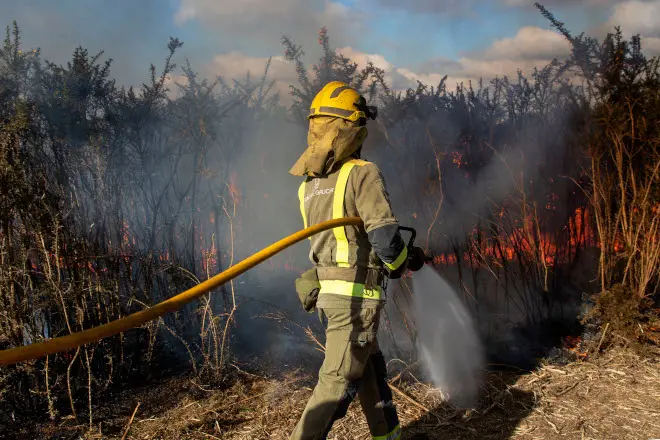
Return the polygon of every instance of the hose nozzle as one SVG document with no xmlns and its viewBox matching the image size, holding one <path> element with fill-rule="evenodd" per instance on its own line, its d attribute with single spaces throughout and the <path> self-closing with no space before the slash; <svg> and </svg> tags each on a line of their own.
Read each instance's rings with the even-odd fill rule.
<svg viewBox="0 0 660 440">
<path fill-rule="evenodd" d="M 414 245 L 414 241 L 416 237 L 416 229 L 409 227 L 400 226 L 399 229 L 405 231 L 410 232 L 411 236 L 409 241 L 407 245 L 408 249 L 408 269 L 412 271 L 418 271 L 423 267 L 425 263 L 433 261 L 432 257 L 425 255 L 423 249 L 419 247 Z"/>
</svg>

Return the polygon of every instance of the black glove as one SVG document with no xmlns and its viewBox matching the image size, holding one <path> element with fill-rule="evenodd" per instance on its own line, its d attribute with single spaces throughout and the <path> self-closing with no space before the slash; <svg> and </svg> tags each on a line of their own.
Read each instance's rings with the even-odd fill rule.
<svg viewBox="0 0 660 440">
<path fill-rule="evenodd" d="M 408 263 L 407 268 L 414 272 L 420 270 L 424 265 L 427 259 L 423 250 L 420 247 L 414 246 L 408 250 Z"/>
</svg>

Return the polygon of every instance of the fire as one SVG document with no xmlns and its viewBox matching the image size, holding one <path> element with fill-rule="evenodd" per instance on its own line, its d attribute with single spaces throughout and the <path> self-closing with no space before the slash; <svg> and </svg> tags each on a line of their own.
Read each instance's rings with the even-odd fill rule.
<svg viewBox="0 0 660 440">
<path fill-rule="evenodd" d="M 125 250 L 131 246 L 135 246 L 136 242 L 135 237 L 130 234 L 128 221 L 124 220 L 122 224 L 121 235 L 122 237 L 121 248 Z"/>
<path fill-rule="evenodd" d="M 228 186 L 232 200 L 236 205 L 240 204 L 241 197 L 241 193 L 239 189 L 237 176 L 236 172 L 232 172 L 230 176 Z"/>
<path fill-rule="evenodd" d="M 581 246 L 594 243 L 595 234 L 589 222 L 583 221 L 589 217 L 589 213 L 588 209 L 577 208 L 572 218 L 569 219 L 568 229 L 569 231 L 571 245 L 576 246 Z"/>
<path fill-rule="evenodd" d="M 217 250 L 215 241 L 212 241 L 211 246 L 207 248 L 202 247 L 201 256 L 202 256 L 201 261 L 202 266 L 202 270 L 206 273 L 214 274 L 217 269 Z"/>
<path fill-rule="evenodd" d="M 558 195 L 554 193 L 550 193 L 547 197 L 547 202 L 545 206 L 546 210 L 554 212 L 555 210 L 556 212 L 556 203 L 559 199 Z"/>
<path fill-rule="evenodd" d="M 441 264 L 445 265 L 456 264 L 456 256 L 453 254 L 442 254 L 434 257 L 433 260 L 434 264 Z"/>
<path fill-rule="evenodd" d="M 576 355 L 581 358 L 586 358 L 588 353 L 584 347 L 582 338 L 578 336 L 576 337 L 570 336 L 564 337 L 564 346 L 566 350 L 570 351 Z"/>
<path fill-rule="evenodd" d="M 568 233 L 570 246 L 560 245 L 561 235 L 555 236 L 539 230 L 531 213 L 524 219 L 515 218 L 510 221 L 516 226 L 510 231 L 500 231 L 500 235 L 496 237 L 483 237 L 479 240 L 475 239 L 478 233 L 476 229 L 472 232 L 470 247 L 463 258 L 469 265 L 478 266 L 486 258 L 494 259 L 489 264 L 501 265 L 501 261 L 511 261 L 518 258 L 527 258 L 532 261 L 539 261 L 550 267 L 554 266 L 559 263 L 565 263 L 575 256 L 578 248 L 590 245 L 595 245 L 595 234 L 592 228 L 586 220 L 590 216 L 588 211 L 578 207 L 563 230 Z M 455 254 L 442 254 L 434 257 L 434 263 L 446 265 L 456 264 L 457 260 Z M 505 218 L 508 211 L 506 206 L 502 206 L 495 215 L 501 219 Z M 556 195 L 551 197 L 554 201 Z"/>
<path fill-rule="evenodd" d="M 463 165 L 462 161 L 463 157 L 462 153 L 461 153 L 457 151 L 452 151 L 450 154 L 452 162 L 453 163 L 459 168 Z"/>
</svg>

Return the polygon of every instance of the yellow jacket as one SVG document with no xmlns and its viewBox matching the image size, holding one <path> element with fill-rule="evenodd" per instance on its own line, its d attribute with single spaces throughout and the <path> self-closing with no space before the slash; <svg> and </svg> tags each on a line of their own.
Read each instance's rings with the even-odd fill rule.
<svg viewBox="0 0 660 440">
<path fill-rule="evenodd" d="M 310 143 L 310 147 L 293 168 L 305 163 L 325 164 L 313 172 L 306 171 L 307 177 L 300 187 L 298 193 L 301 213 L 305 227 L 335 218 L 358 216 L 363 220 L 364 226 L 340 227 L 311 236 L 310 260 L 316 266 L 321 285 L 318 304 L 321 308 L 324 293 L 364 299 L 382 300 L 383 267 L 389 272 L 403 270 L 407 261 L 407 248 L 398 230 L 398 221 L 393 213 L 383 176 L 376 164 L 355 158 L 355 153 L 364 138 L 351 132 L 365 129 L 338 119 L 330 119 L 321 126 L 310 125 L 310 139 L 315 128 L 323 132 L 315 138 L 329 140 L 326 146 Z M 359 145 L 355 149 L 355 139 L 359 139 Z M 326 136 L 329 131 L 335 136 Z M 338 131 L 332 124 L 340 126 Z"/>
</svg>

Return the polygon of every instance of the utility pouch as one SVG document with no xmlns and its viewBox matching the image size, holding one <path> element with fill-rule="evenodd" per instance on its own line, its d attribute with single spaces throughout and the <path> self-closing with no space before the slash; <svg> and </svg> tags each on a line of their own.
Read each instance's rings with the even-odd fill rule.
<svg viewBox="0 0 660 440">
<path fill-rule="evenodd" d="M 370 289 L 374 289 L 379 287 L 383 287 L 384 279 L 385 278 L 383 274 L 380 270 L 374 269 L 367 269 L 366 277 L 365 282 L 365 288 Z"/>
<path fill-rule="evenodd" d="M 312 268 L 304 272 L 300 277 L 295 280 L 295 287 L 304 310 L 309 313 L 313 313 L 316 305 L 320 288 L 320 284 L 317 273 L 316 268 Z"/>
</svg>

